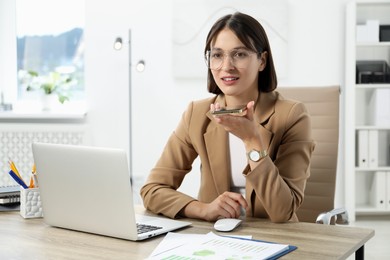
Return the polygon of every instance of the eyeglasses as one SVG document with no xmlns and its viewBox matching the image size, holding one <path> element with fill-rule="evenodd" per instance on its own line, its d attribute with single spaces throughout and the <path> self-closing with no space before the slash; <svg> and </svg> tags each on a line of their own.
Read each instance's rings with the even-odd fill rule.
<svg viewBox="0 0 390 260">
<path fill-rule="evenodd" d="M 229 52 L 225 52 L 219 49 L 214 49 L 216 50 L 210 50 L 206 52 L 205 56 L 205 60 L 208 67 L 212 70 L 217 70 L 221 69 L 224 62 L 226 56 L 229 57 L 231 63 L 235 68 L 240 69 L 246 68 L 249 64 L 250 60 L 250 56 L 254 54 L 258 54 L 258 52 L 256 52 L 246 49 L 236 49 Z"/>
</svg>

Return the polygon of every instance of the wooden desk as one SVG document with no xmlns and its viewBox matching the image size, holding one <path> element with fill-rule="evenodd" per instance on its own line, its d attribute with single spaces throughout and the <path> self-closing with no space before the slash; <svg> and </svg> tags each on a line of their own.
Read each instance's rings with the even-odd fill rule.
<svg viewBox="0 0 390 260">
<path fill-rule="evenodd" d="M 18 212 L 0 212 L 0 259 L 105 259 L 145 259 L 163 239 L 164 235 L 140 242 L 135 242 L 51 227 L 45 224 L 42 219 L 23 219 Z M 298 249 L 284 256 L 283 259 L 344 259 L 351 255 L 365 244 L 368 240 L 374 236 L 374 230 L 362 228 L 343 226 L 329 226 L 307 223 L 297 223 L 275 224 L 266 220 L 256 219 L 247 219 L 239 228 L 228 234 L 251 235 L 256 239 L 294 245 L 298 247 Z M 195 220 L 190 220 L 193 225 L 176 232 L 185 233 L 205 234 L 213 230 L 213 223 Z M 141 208 L 136 211 L 145 212 Z"/>
</svg>

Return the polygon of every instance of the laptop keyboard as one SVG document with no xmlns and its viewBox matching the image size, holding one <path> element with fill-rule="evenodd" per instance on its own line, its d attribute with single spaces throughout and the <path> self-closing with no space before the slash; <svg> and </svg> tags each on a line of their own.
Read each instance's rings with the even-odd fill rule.
<svg viewBox="0 0 390 260">
<path fill-rule="evenodd" d="M 155 230 L 162 229 L 162 227 L 158 226 L 157 226 L 142 224 L 137 223 L 137 233 L 140 234 Z"/>
</svg>

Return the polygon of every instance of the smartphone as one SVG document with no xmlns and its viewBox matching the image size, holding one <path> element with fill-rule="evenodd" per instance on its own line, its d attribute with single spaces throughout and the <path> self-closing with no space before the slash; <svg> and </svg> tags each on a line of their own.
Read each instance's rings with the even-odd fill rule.
<svg viewBox="0 0 390 260">
<path fill-rule="evenodd" d="M 228 115 L 226 114 L 235 115 L 243 115 L 247 108 L 246 105 L 244 105 L 237 108 L 221 108 L 218 110 L 211 111 L 211 114 L 214 115 Z"/>
</svg>

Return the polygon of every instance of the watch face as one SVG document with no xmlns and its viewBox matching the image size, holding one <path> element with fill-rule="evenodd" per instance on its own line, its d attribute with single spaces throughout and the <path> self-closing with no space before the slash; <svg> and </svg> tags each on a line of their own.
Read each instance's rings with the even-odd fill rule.
<svg viewBox="0 0 390 260">
<path fill-rule="evenodd" d="M 250 150 L 249 157 L 252 161 L 253 161 L 257 162 L 260 158 L 260 153 L 258 151 L 254 150 L 252 150 L 251 152 Z"/>
</svg>

